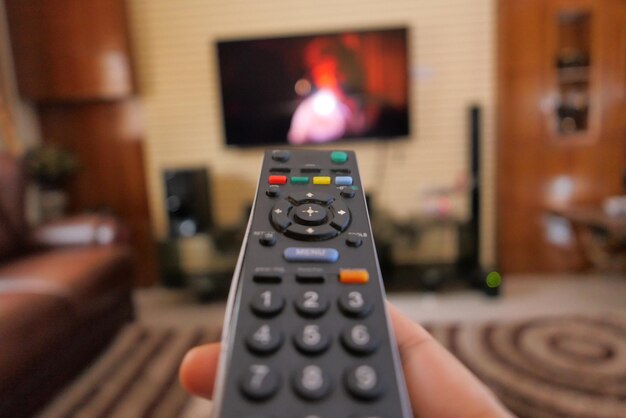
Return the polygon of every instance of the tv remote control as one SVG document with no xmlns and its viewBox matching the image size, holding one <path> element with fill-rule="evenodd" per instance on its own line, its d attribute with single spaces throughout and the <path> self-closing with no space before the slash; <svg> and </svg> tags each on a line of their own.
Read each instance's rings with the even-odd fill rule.
<svg viewBox="0 0 626 418">
<path fill-rule="evenodd" d="M 227 308 L 212 416 L 217 418 L 412 418 L 395 340 L 386 311 L 384 291 L 365 200 L 354 152 L 307 150 L 266 150 L 254 204 L 231 287 Z"/>
</svg>

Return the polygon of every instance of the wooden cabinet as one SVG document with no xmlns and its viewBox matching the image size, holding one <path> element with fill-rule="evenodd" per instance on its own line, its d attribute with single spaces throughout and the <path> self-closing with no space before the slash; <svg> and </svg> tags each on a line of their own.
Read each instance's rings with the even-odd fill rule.
<svg viewBox="0 0 626 418">
<path fill-rule="evenodd" d="M 624 192 L 624 176 L 626 172 L 626 125 L 625 104 L 626 48 L 624 34 L 626 19 L 626 3 L 622 0 L 499 0 L 498 5 L 498 212 L 498 243 L 500 268 L 505 272 L 566 272 L 584 268 L 583 261 L 565 223 L 549 214 L 551 209 L 567 208 L 579 205 L 600 205 L 606 197 Z"/>
<path fill-rule="evenodd" d="M 69 186 L 70 208 L 75 212 L 100 210 L 109 211 L 119 216 L 130 228 L 132 244 L 137 262 L 136 284 L 147 285 L 156 282 L 156 248 L 152 238 L 143 160 L 143 129 L 139 103 L 134 94 L 132 65 L 124 0 L 5 0 L 19 90 L 22 96 L 35 104 L 38 111 L 44 141 L 63 145 L 79 156 L 80 172 Z"/>
<path fill-rule="evenodd" d="M 22 96 L 32 101 L 120 99 L 133 93 L 133 82 L 129 43 L 126 28 L 126 16 L 124 0 L 5 0 L 12 40 L 18 85 Z"/>
</svg>

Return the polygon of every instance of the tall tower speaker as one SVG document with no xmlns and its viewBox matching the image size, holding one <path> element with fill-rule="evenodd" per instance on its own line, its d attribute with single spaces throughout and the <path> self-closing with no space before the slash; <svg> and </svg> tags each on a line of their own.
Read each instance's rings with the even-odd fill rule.
<svg viewBox="0 0 626 418">
<path fill-rule="evenodd" d="M 208 172 L 204 167 L 196 169 L 183 169 L 165 170 L 164 175 L 164 180 L 166 196 L 165 202 L 169 227 L 169 238 L 190 237 L 200 233 L 208 233 L 213 226 L 213 219 L 211 211 Z"/>
</svg>

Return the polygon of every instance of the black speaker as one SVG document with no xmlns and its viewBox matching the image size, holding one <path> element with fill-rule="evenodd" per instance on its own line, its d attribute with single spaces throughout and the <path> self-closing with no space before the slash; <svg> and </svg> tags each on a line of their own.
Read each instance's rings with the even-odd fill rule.
<svg viewBox="0 0 626 418">
<path fill-rule="evenodd" d="M 189 237 L 199 233 L 207 233 L 213 226 L 213 220 L 210 203 L 209 177 L 208 170 L 204 168 L 196 169 L 176 169 L 164 171 L 165 197 L 165 204 L 169 225 L 169 236 L 173 238 L 178 237 Z"/>
</svg>

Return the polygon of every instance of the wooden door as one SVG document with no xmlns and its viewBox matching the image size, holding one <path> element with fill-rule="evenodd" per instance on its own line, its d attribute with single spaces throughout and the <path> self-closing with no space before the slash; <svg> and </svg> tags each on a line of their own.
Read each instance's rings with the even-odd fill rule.
<svg viewBox="0 0 626 418">
<path fill-rule="evenodd" d="M 583 205 L 600 205 L 606 197 L 624 192 L 623 180 L 626 169 L 626 128 L 624 116 L 626 61 L 623 32 L 626 13 L 626 3 L 622 0 L 500 0 L 498 4 L 498 234 L 499 265 L 503 272 L 567 272 L 581 269 L 585 264 L 564 220 L 550 215 L 551 210 Z"/>
</svg>

